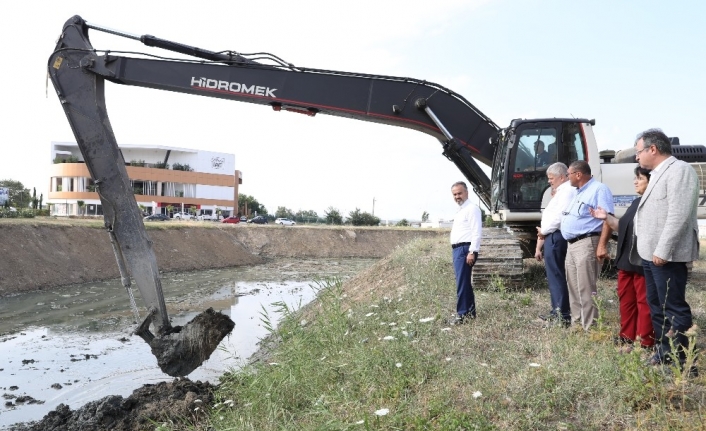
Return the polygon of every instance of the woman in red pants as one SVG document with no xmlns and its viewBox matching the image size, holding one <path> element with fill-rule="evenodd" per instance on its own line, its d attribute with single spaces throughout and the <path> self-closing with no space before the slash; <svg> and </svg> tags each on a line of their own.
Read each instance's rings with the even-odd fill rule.
<svg viewBox="0 0 706 431">
<path fill-rule="evenodd" d="M 637 197 L 632 203 L 624 215 L 619 219 L 600 208 L 590 211 L 594 217 L 605 220 L 611 229 L 618 232 L 617 251 L 615 261 L 618 272 L 618 283 L 617 290 L 619 299 L 621 326 L 619 340 L 622 344 L 626 344 L 624 351 L 632 351 L 632 344 L 639 338 L 641 346 L 645 348 L 651 348 L 654 344 L 654 332 L 648 303 L 646 297 L 646 284 L 642 267 L 631 264 L 629 260 L 633 236 L 633 220 L 641 197 Z M 650 171 L 638 166 L 635 170 L 634 186 L 638 195 L 642 196 L 646 189 L 650 178 Z M 606 249 L 606 244 L 599 244 L 599 252 Z"/>
</svg>

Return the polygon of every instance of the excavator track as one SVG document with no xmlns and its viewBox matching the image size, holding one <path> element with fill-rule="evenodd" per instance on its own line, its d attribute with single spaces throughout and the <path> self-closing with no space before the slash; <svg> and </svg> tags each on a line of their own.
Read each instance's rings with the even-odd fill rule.
<svg viewBox="0 0 706 431">
<path fill-rule="evenodd" d="M 514 290 L 523 287 L 523 252 L 520 239 L 506 228 L 496 227 L 483 227 L 481 249 L 478 261 L 473 268 L 473 284 L 474 288 L 493 290 L 507 289 Z"/>
</svg>

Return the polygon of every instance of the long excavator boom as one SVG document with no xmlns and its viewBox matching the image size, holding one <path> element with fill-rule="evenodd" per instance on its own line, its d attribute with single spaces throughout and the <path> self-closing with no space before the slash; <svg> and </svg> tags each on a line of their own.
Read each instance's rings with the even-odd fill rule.
<svg viewBox="0 0 706 431">
<path fill-rule="evenodd" d="M 48 64 L 48 72 L 72 129 L 90 174 L 94 180 L 104 209 L 104 217 L 124 285 L 132 298 L 130 278 L 134 279 L 149 313 L 135 332 L 149 343 L 163 370 L 172 375 L 186 375 L 208 357 L 223 337 L 232 330 L 232 320 L 215 322 L 210 338 L 204 336 L 204 328 L 172 328 L 169 321 L 152 244 L 146 232 L 108 116 L 104 94 L 105 82 L 158 89 L 270 106 L 274 111 L 287 110 L 313 115 L 326 114 L 414 129 L 436 137 L 442 144 L 442 153 L 458 167 L 484 203 L 490 208 L 490 180 L 476 161 L 491 166 L 495 150 L 491 143 L 500 129 L 463 97 L 437 84 L 410 78 L 342 72 L 295 67 L 270 54 L 261 54 L 255 59 L 229 51 L 213 52 L 147 35 L 136 36 L 90 24 L 77 15 L 66 22 Z M 141 41 L 145 45 L 164 49 L 194 57 L 190 59 L 163 59 L 146 55 L 128 57 L 94 49 L 89 39 L 89 28 Z M 190 346 L 192 358 L 173 348 L 176 344 Z M 197 325 L 206 325 L 211 320 L 206 316 Z M 206 346 L 202 339 L 210 339 Z M 138 310 L 132 299 L 133 310 Z"/>
<path fill-rule="evenodd" d="M 218 53 L 145 35 L 135 36 L 89 24 L 79 17 L 73 17 L 65 24 L 63 33 L 48 66 L 60 98 L 67 98 L 70 81 L 84 79 L 80 74 L 93 75 L 95 80 L 104 79 L 115 83 L 239 101 L 271 106 L 275 110 L 289 110 L 310 115 L 326 114 L 403 127 L 430 134 L 441 141 L 444 155 L 454 162 L 486 205 L 490 204 L 490 180 L 476 161 L 491 167 L 495 147 L 490 144 L 500 128 L 463 97 L 439 85 L 418 79 L 295 67 L 272 55 L 259 55 L 274 64 L 262 64 L 233 52 Z M 204 60 L 162 59 L 118 56 L 108 52 L 101 56 L 94 50 L 88 37 L 89 27 L 138 40 L 147 45 L 186 54 Z M 84 109 L 104 109 L 104 103 L 83 98 L 72 102 L 86 105 Z"/>
</svg>

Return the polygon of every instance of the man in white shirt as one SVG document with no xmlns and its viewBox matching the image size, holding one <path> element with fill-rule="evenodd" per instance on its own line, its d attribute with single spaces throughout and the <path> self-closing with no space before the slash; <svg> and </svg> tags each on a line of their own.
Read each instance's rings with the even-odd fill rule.
<svg viewBox="0 0 706 431">
<path fill-rule="evenodd" d="M 450 237 L 457 289 L 457 314 L 451 323 L 456 325 L 465 323 L 469 320 L 476 318 L 476 307 L 472 284 L 472 269 L 478 257 L 482 232 L 482 221 L 481 212 L 478 206 L 471 204 L 468 198 L 468 189 L 464 182 L 459 181 L 453 184 L 451 189 L 454 199 L 460 208 L 454 217 Z"/>
<path fill-rule="evenodd" d="M 565 327 L 571 325 L 571 314 L 565 266 L 565 262 L 567 251 L 567 242 L 561 234 L 560 227 L 563 213 L 576 196 L 576 189 L 569 183 L 568 169 L 565 164 L 559 162 L 551 165 L 547 170 L 547 176 L 548 182 L 552 189 L 553 196 L 542 214 L 541 226 L 537 227 L 538 243 L 535 255 L 536 259 L 540 261 L 544 258 L 546 272 L 550 294 L 551 310 L 548 314 L 538 316 L 543 320 L 560 320 Z"/>
</svg>

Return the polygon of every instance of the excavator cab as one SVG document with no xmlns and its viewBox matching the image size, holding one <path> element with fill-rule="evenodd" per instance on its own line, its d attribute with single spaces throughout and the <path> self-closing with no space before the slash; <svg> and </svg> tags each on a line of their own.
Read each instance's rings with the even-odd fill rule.
<svg viewBox="0 0 706 431">
<path fill-rule="evenodd" d="M 507 176 L 500 172 L 493 172 L 493 179 L 502 184 L 502 176 L 506 177 L 504 186 L 496 189 L 493 197 L 498 209 L 523 212 L 540 212 L 549 188 L 546 171 L 551 164 L 558 162 L 568 165 L 577 160 L 586 160 L 586 141 L 580 124 L 589 120 L 565 119 L 550 119 L 546 120 L 513 120 L 510 131 L 505 134 L 505 140 L 500 142 L 500 146 L 505 146 L 504 168 L 496 164 L 496 169 L 508 169 Z"/>
</svg>

